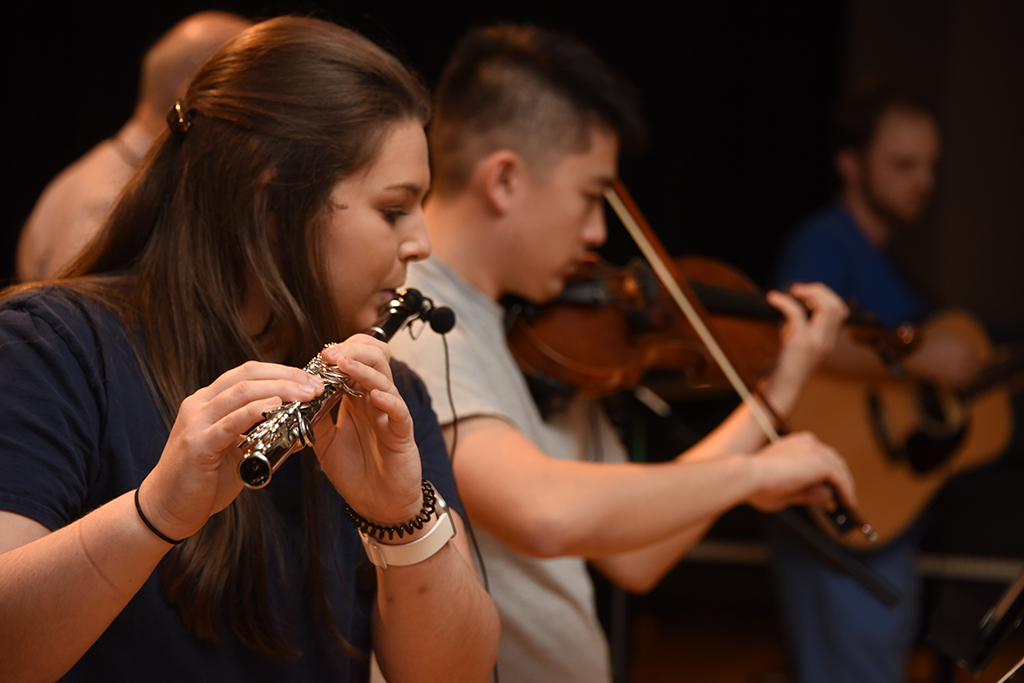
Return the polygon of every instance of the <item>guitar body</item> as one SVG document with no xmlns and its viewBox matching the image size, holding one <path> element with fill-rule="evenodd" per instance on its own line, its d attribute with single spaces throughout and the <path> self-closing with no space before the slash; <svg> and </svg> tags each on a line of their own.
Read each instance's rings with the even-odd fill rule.
<svg viewBox="0 0 1024 683">
<path fill-rule="evenodd" d="M 846 373 L 823 371 L 810 380 L 790 421 L 792 429 L 812 431 L 846 458 L 856 483 L 860 516 L 878 532 L 878 541 L 872 544 L 862 534 L 850 533 L 840 539 L 848 548 L 875 549 L 895 539 L 917 519 L 945 481 L 961 472 L 987 463 L 998 457 L 1006 447 L 1012 434 L 1012 417 L 1009 392 L 999 386 L 980 393 L 966 403 L 957 402 L 948 391 L 923 392 L 918 380 L 867 379 Z M 968 313 L 949 312 L 937 317 L 924 327 L 925 335 L 938 332 L 954 335 L 974 345 L 983 361 L 990 359 L 993 349 L 982 327 Z M 953 424 L 937 424 L 925 409 L 936 401 L 947 404 Z M 818 523 L 833 536 L 832 526 L 823 516 Z"/>
</svg>

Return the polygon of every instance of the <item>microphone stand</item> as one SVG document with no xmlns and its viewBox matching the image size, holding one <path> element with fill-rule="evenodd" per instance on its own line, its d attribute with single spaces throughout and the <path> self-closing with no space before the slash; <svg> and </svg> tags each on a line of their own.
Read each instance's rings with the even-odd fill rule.
<svg viewBox="0 0 1024 683">
<path fill-rule="evenodd" d="M 1024 570 L 991 607 L 987 608 L 978 601 L 955 589 L 947 588 L 941 596 L 926 639 L 963 668 L 969 669 L 976 673 L 982 671 L 990 662 L 998 649 L 1024 618 Z M 1000 682 L 1007 680 L 1024 664 L 1022 659 Z"/>
</svg>

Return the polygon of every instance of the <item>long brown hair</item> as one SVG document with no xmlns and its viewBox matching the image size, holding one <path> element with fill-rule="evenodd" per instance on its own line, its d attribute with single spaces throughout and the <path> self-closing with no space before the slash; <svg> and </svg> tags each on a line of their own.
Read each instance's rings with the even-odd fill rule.
<svg viewBox="0 0 1024 683">
<path fill-rule="evenodd" d="M 182 400 L 228 369 L 263 356 L 260 336 L 247 332 L 241 309 L 247 296 L 267 301 L 272 316 L 266 330 L 282 330 L 289 363 L 301 364 L 346 331 L 333 312 L 325 284 L 326 263 L 319 243 L 331 189 L 339 180 L 374 161 L 391 126 L 412 119 L 426 124 L 428 112 L 424 87 L 396 59 L 361 36 L 332 24 L 307 18 L 283 17 L 257 24 L 221 49 L 198 72 L 181 105 L 191 125 L 186 132 L 166 132 L 159 138 L 113 210 L 104 233 L 66 272 L 64 284 L 114 309 L 142 341 L 140 354 L 149 366 L 155 388 L 170 425 Z M 174 551 L 164 575 L 165 590 L 185 621 L 199 636 L 217 641 L 219 616 L 224 613 L 240 641 L 268 655 L 297 655 L 272 619 L 265 568 L 275 543 L 264 509 L 265 495 L 244 491 L 230 506 Z M 316 612 L 324 618 L 336 641 L 349 651 L 330 618 L 321 573 L 316 495 L 306 495 L 306 578 Z M 316 491 L 307 475 L 307 493 Z"/>
</svg>

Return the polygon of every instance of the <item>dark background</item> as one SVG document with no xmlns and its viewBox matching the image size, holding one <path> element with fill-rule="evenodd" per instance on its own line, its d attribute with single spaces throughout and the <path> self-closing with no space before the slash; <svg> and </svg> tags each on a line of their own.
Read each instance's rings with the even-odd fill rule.
<svg viewBox="0 0 1024 683">
<path fill-rule="evenodd" d="M 587 41 L 640 92 L 653 143 L 645 153 L 624 163 L 623 178 L 672 252 L 720 255 L 760 279 L 766 276 L 770 256 L 787 227 L 829 197 L 831 186 L 824 139 L 826 113 L 839 82 L 844 6 L 838 3 L 759 3 L 745 9 L 719 3 L 682 3 L 660 9 L 648 2 L 528 2 L 271 2 L 79 4 L 60 14 L 22 8 L 31 18 L 7 25 L 17 49 L 7 76 L 10 84 L 5 143 L 14 176 L 5 184 L 0 239 L 0 275 L 11 276 L 16 235 L 46 181 L 98 141 L 114 133 L 132 112 L 139 60 L 147 47 L 178 18 L 211 6 L 258 18 L 290 11 L 328 18 L 357 29 L 396 52 L 432 86 L 454 42 L 469 26 L 497 21 L 531 22 L 576 33 Z M 626 248 L 623 235 L 613 234 L 608 250 L 613 256 Z"/>
<path fill-rule="evenodd" d="M 942 120 L 946 150 L 935 205 L 926 222 L 900 236 L 893 247 L 899 263 L 933 304 L 969 306 L 1000 337 L 1024 337 L 1024 274 L 1017 257 L 1024 249 L 1024 127 L 1024 4 L 1008 0 L 928 0 L 754 3 L 548 0 L 494 1 L 435 0 L 416 3 L 394 0 L 260 2 L 256 1 L 148 3 L 118 1 L 74 4 L 56 12 L 52 4 L 20 3 L 8 12 L 4 23 L 5 103 L 2 116 L 4 156 L 8 170 L 0 217 L 0 283 L 12 276 L 14 249 L 20 227 L 47 181 L 98 141 L 114 133 L 133 111 L 139 60 L 148 46 L 178 19 L 204 8 L 226 9 L 255 19 L 290 12 L 319 16 L 353 27 L 395 51 L 432 86 L 454 42 L 469 26 L 499 21 L 530 22 L 578 34 L 636 88 L 653 135 L 646 153 L 622 163 L 622 177 L 671 252 L 721 257 L 765 285 L 782 238 L 797 221 L 830 200 L 833 185 L 826 140 L 826 119 L 836 93 L 850 78 L 870 74 L 896 77 L 915 85 L 936 103 Z M 605 256 L 623 261 L 633 251 L 621 231 L 612 230 Z"/>
</svg>

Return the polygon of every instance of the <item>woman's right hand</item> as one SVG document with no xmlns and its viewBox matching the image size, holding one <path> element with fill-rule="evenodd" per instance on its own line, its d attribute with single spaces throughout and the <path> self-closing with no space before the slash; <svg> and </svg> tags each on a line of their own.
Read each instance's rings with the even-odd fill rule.
<svg viewBox="0 0 1024 683">
<path fill-rule="evenodd" d="M 197 391 L 183 401 L 158 464 L 140 485 L 139 498 L 144 514 L 157 529 L 170 538 L 185 538 L 197 532 L 212 515 L 224 509 L 241 491 L 242 483 L 237 474 L 237 466 L 241 456 L 238 446 L 241 442 L 241 434 L 261 420 L 263 412 L 296 400 L 309 401 L 324 390 L 322 380 L 298 368 L 254 361 L 250 361 L 221 375 L 210 385 Z"/>
</svg>

